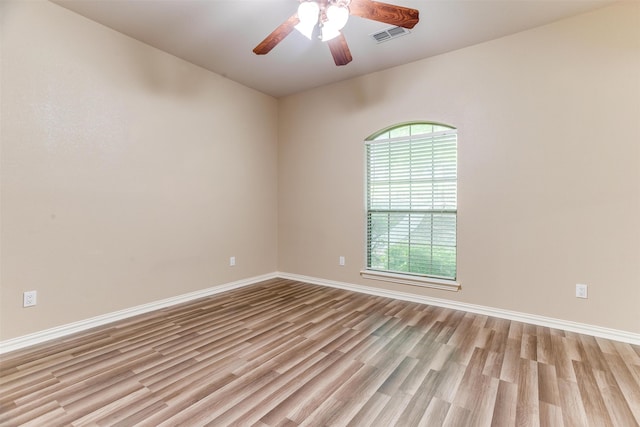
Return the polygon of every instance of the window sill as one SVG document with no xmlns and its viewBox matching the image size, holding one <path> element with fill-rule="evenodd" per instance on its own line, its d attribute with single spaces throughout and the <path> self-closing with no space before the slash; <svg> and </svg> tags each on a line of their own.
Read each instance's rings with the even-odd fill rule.
<svg viewBox="0 0 640 427">
<path fill-rule="evenodd" d="M 370 270 L 363 270 L 360 273 L 363 278 L 390 282 L 395 283 L 424 287 L 450 291 L 457 291 L 461 289 L 461 286 L 458 282 L 451 280 L 433 278 L 402 274 L 385 272 Z"/>
</svg>

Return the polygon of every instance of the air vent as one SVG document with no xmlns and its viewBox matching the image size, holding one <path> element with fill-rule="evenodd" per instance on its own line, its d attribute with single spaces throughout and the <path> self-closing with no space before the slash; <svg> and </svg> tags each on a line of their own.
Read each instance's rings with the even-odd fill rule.
<svg viewBox="0 0 640 427">
<path fill-rule="evenodd" d="M 391 27 L 377 32 L 369 35 L 378 43 L 381 43 L 410 33 L 409 30 L 402 27 L 394 26 L 396 27 Z"/>
</svg>

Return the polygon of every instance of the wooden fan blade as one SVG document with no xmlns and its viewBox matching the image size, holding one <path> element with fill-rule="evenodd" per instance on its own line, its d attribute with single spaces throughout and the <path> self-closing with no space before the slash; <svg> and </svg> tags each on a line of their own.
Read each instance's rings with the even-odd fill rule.
<svg viewBox="0 0 640 427">
<path fill-rule="evenodd" d="M 263 55 L 268 53 L 287 36 L 292 32 L 296 25 L 300 22 L 297 14 L 294 14 L 271 33 L 259 44 L 253 49 L 253 52 L 258 55 Z"/>
<path fill-rule="evenodd" d="M 339 66 L 345 65 L 352 61 L 352 56 L 348 46 L 345 38 L 342 32 L 337 38 L 332 39 L 327 42 L 335 63 L 338 67 Z"/>
<path fill-rule="evenodd" d="M 418 10 L 371 0 L 351 0 L 349 6 L 350 14 L 364 18 L 406 28 L 412 28 L 419 22 L 419 12 Z"/>
</svg>

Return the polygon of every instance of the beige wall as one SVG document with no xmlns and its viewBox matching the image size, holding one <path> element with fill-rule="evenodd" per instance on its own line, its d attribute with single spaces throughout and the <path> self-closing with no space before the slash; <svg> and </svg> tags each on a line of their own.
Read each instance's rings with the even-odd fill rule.
<svg viewBox="0 0 640 427">
<path fill-rule="evenodd" d="M 0 341 L 153 301 L 277 270 L 276 240 L 277 236 L 277 101 L 141 43 L 45 1 L 2 2 L 1 132 L 2 152 Z M 37 289 L 38 306 L 22 309 L 22 291 Z M 230 255 L 237 256 L 237 267 L 227 266 Z"/>
<path fill-rule="evenodd" d="M 1 176 L 0 341 L 6 339 L 275 270 L 414 293 L 632 331 L 640 332 L 640 69 L 640 9 L 638 3 L 626 3 L 491 42 L 282 99 L 278 101 L 163 53 L 47 2 L 6 2 L 1 2 Z M 381 128 L 409 120 L 434 120 L 459 128 L 459 277 L 464 290 L 454 293 L 360 279 L 359 272 L 364 264 L 364 156 L 362 139 Z M 21 308 L 22 291 L 38 289 L 38 306 Z M 574 298 L 574 283 L 589 283 L 589 300 Z M 227 267 L 230 255 L 237 256 L 238 266 Z M 338 256 L 346 256 L 347 266 L 338 266 Z"/>
<path fill-rule="evenodd" d="M 279 270 L 288 272 L 518 311 L 640 333 L 640 3 L 628 2 L 498 40 L 281 99 L 279 119 Z M 360 279 L 359 272 L 365 262 L 363 139 L 383 127 L 412 120 L 431 120 L 459 128 L 459 279 L 464 289 L 455 293 Z M 575 283 L 589 284 L 589 300 L 575 299 Z M 338 256 L 346 256 L 346 267 L 338 266 Z"/>
</svg>

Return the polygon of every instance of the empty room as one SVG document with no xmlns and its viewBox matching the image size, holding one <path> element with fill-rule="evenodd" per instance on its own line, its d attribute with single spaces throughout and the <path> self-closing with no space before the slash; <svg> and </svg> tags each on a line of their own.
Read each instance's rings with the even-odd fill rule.
<svg viewBox="0 0 640 427">
<path fill-rule="evenodd" d="M 633 0 L 181 0 L 0 0 L 0 426 L 613 426 L 640 426 L 640 1 Z"/>
</svg>

